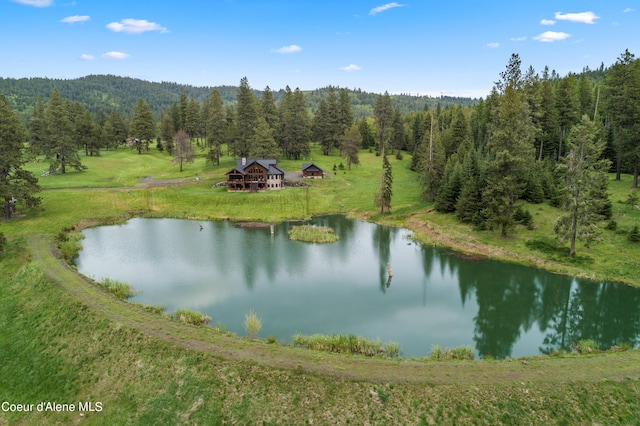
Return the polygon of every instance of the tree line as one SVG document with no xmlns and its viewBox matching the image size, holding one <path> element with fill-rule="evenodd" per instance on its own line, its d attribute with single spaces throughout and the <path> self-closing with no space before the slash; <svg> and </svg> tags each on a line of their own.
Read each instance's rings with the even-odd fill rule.
<svg viewBox="0 0 640 426">
<path fill-rule="evenodd" d="M 148 104 L 157 120 L 164 110 L 178 99 L 183 92 L 200 103 L 208 98 L 213 87 L 207 86 L 200 87 L 170 82 L 152 82 L 134 78 L 109 75 L 89 75 L 75 79 L 23 78 L 0 78 L 0 93 L 4 93 L 10 105 L 25 123 L 34 109 L 37 98 L 41 97 L 46 101 L 48 95 L 56 88 L 61 96 L 72 101 L 80 102 L 93 114 L 117 112 L 126 116 L 131 116 L 137 100 L 142 97 Z M 476 99 L 444 96 L 438 97 L 404 94 L 393 95 L 395 104 L 405 113 L 421 110 L 426 103 L 434 107 L 437 103 L 444 105 L 460 104 L 469 105 L 475 103 Z M 355 118 L 371 116 L 377 95 L 360 89 L 347 89 L 352 100 Z M 319 101 L 327 96 L 329 90 L 340 90 L 336 87 L 329 86 L 313 90 L 303 90 L 308 107 L 312 113 L 316 111 Z M 216 87 L 225 105 L 235 104 L 238 86 L 222 85 Z M 275 101 L 279 103 L 285 94 L 285 89 L 271 91 Z M 255 95 L 260 96 L 260 90 L 254 90 Z"/>
<path fill-rule="evenodd" d="M 497 229 L 506 237 L 517 223 L 531 224 L 531 215 L 521 209 L 521 200 L 538 203 L 546 201 L 564 210 L 567 216 L 557 222 L 558 235 L 571 241 L 571 254 L 575 253 L 575 240 L 580 237 L 588 243 L 598 238 L 597 218 L 611 218 L 611 204 L 607 198 L 607 171 L 633 174 L 633 187 L 637 189 L 640 160 L 640 61 L 626 50 L 612 66 L 561 77 L 546 67 L 540 75 L 531 67 L 523 72 L 519 55 L 513 54 L 488 97 L 469 104 L 447 104 L 424 102 L 420 110 L 404 112 L 391 94 L 378 94 L 366 118 L 356 116 L 360 100 L 351 90 L 329 87 L 307 94 L 299 89 L 274 92 L 268 87 L 261 91 L 253 89 L 245 76 L 229 102 L 229 89 L 210 88 L 206 97 L 185 90 L 157 115 L 147 100 L 139 96 L 128 115 L 117 110 L 92 112 L 88 105 L 62 97 L 57 88 L 53 88 L 46 101 L 39 95 L 25 123 L 15 134 L 25 135 L 31 155 L 42 155 L 50 161 L 50 170 L 65 173 L 68 168 L 83 169 L 80 153 L 99 156 L 101 149 L 114 149 L 126 142 L 140 154 L 154 148 L 169 153 L 176 162 L 193 161 L 193 141 L 204 151 L 207 160 L 218 166 L 225 146 L 229 156 L 300 159 L 308 155 L 312 141 L 319 144 L 325 156 L 337 151 L 345 158 L 348 167 L 358 163 L 358 152 L 365 148 L 382 156 L 381 189 L 375 200 L 382 213 L 390 210 L 392 191 L 391 166 L 385 156 L 412 153 L 411 168 L 422 177 L 424 198 L 433 203 L 437 211 L 454 213 L 459 220 L 482 228 Z M 6 96 L 4 102 L 7 116 L 18 117 Z M 317 97 L 315 110 L 309 107 L 309 97 Z M 13 129 L 15 119 L 2 122 Z"/>
</svg>

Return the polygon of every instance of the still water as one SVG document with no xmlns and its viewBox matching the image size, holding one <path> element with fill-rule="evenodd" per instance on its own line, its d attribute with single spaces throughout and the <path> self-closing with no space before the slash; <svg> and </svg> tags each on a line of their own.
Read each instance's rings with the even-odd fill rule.
<svg viewBox="0 0 640 426">
<path fill-rule="evenodd" d="M 244 335 L 242 324 L 246 314 L 253 310 L 263 322 L 259 337 L 275 336 L 280 341 L 289 342 L 294 334 L 351 334 L 397 342 L 404 357 L 428 356 L 433 345 L 448 347 L 466 345 L 474 347 L 478 356 L 509 357 L 527 356 L 568 348 L 580 340 L 592 339 L 605 348 L 625 343 L 637 346 L 640 341 L 640 289 L 618 284 L 584 281 L 498 261 L 468 259 L 454 252 L 418 244 L 410 240 L 411 232 L 405 229 L 381 226 L 336 215 L 316 218 L 308 222 L 333 227 L 340 240 L 329 245 L 289 241 L 287 230 L 301 223 L 287 222 L 264 228 L 242 228 L 231 222 L 203 222 L 173 219 L 133 219 L 124 224 L 87 229 L 77 263 L 79 272 L 99 281 L 107 277 L 128 283 L 140 293 L 131 301 L 166 306 L 168 311 L 186 308 L 206 313 L 228 330 Z M 387 264 L 391 266 L 393 277 L 389 280 Z"/>
</svg>

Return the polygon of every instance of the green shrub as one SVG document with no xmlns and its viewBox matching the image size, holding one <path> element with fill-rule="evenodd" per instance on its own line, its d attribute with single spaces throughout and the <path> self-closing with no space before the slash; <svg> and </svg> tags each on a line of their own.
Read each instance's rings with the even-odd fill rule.
<svg viewBox="0 0 640 426">
<path fill-rule="evenodd" d="M 588 354 L 600 351 L 597 343 L 593 340 L 580 340 L 574 347 L 574 349 L 578 351 L 581 354 Z"/>
<path fill-rule="evenodd" d="M 268 344 L 272 344 L 276 343 L 277 340 L 275 336 L 271 335 L 267 337 L 267 342 Z"/>
<path fill-rule="evenodd" d="M 0 254 L 2 254 L 6 245 L 7 241 L 5 235 L 2 233 L 0 233 Z"/>
<path fill-rule="evenodd" d="M 61 256 L 67 263 L 71 264 L 78 255 L 79 251 L 82 250 L 82 245 L 80 241 L 85 238 L 83 234 L 78 232 L 71 233 L 64 233 L 64 239 L 60 240 L 59 247 Z"/>
<path fill-rule="evenodd" d="M 187 309 L 178 309 L 175 314 L 175 318 L 182 322 L 189 324 L 198 325 L 206 325 L 211 321 L 211 317 L 198 311 L 195 311 Z"/>
<path fill-rule="evenodd" d="M 138 293 L 127 283 L 107 278 L 104 278 L 102 282 L 98 283 L 104 289 L 118 298 L 118 299 L 125 300 L 135 296 Z"/>
<path fill-rule="evenodd" d="M 253 338 L 261 330 L 262 324 L 261 320 L 259 319 L 254 311 L 252 311 L 245 316 L 245 320 L 243 323 L 246 333 L 249 338 Z"/>
<path fill-rule="evenodd" d="M 290 239 L 296 241 L 300 241 L 318 243 L 331 243 L 337 241 L 339 238 L 331 227 L 308 225 L 303 225 L 301 226 L 295 226 L 290 229 L 288 233 Z"/>
<path fill-rule="evenodd" d="M 640 230 L 638 226 L 639 225 L 635 225 L 629 233 L 628 236 L 628 240 L 631 242 L 635 243 L 640 242 Z"/>
<path fill-rule="evenodd" d="M 611 231 L 615 231 L 617 228 L 617 222 L 613 219 L 611 219 L 607 224 L 605 228 L 607 230 Z"/>
<path fill-rule="evenodd" d="M 399 347 L 397 343 L 391 342 L 383 345 L 379 339 L 375 340 L 370 340 L 360 336 L 340 334 L 332 335 L 315 334 L 310 336 L 299 334 L 293 336 L 293 345 L 313 350 L 350 354 L 370 356 L 378 356 L 395 358 L 399 356 Z"/>
<path fill-rule="evenodd" d="M 447 348 L 442 349 L 439 345 L 433 345 L 430 357 L 433 360 L 473 360 L 475 357 L 475 351 L 473 347 L 469 346 L 462 346 Z"/>
</svg>

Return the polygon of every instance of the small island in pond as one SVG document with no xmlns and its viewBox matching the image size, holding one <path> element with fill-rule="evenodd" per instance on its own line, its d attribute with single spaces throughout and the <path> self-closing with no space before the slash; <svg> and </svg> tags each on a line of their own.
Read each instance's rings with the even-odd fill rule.
<svg viewBox="0 0 640 426">
<path fill-rule="evenodd" d="M 340 238 L 334 233 L 334 229 L 324 226 L 303 225 L 299 226 L 294 226 L 288 233 L 290 240 L 299 241 L 318 243 L 330 243 L 335 242 Z"/>
</svg>

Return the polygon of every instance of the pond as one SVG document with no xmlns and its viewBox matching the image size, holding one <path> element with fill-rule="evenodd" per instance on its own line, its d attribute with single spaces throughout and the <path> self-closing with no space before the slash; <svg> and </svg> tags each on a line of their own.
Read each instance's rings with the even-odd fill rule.
<svg viewBox="0 0 640 426">
<path fill-rule="evenodd" d="M 330 244 L 315 244 L 288 240 L 287 231 L 300 222 L 285 222 L 269 227 L 242 227 L 227 221 L 208 222 L 173 219 L 132 219 L 124 224 L 86 229 L 82 249 L 77 260 L 78 271 L 98 281 L 107 278 L 127 282 L 140 293 L 130 301 L 165 306 L 168 311 L 185 308 L 206 313 L 230 331 L 244 336 L 243 320 L 253 310 L 263 323 L 259 336 L 273 336 L 283 342 L 290 342 L 294 334 L 353 334 L 387 342 L 398 342 L 403 357 L 428 356 L 434 344 L 442 347 L 473 346 L 477 356 L 498 358 L 528 356 L 571 347 L 581 340 L 594 340 L 603 348 L 624 344 L 637 346 L 640 339 L 640 289 L 613 283 L 597 283 L 554 274 L 518 265 L 489 260 L 471 259 L 454 252 L 416 243 L 410 239 L 411 231 L 335 216 L 316 217 L 306 223 L 333 227 L 340 240 Z M 389 279 L 387 264 L 394 275 Z"/>
</svg>

